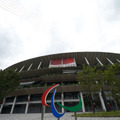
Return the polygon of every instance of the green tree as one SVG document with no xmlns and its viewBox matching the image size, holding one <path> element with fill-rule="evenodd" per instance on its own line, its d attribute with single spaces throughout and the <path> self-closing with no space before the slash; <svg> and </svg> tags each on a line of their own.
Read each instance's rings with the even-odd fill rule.
<svg viewBox="0 0 120 120">
<path fill-rule="evenodd" d="M 120 96 L 120 65 L 118 64 L 113 64 L 115 65 L 111 65 L 108 67 L 107 68 L 104 72 L 103 75 L 103 80 L 105 85 L 108 86 L 110 91 L 109 96 L 113 96 L 112 97 L 116 105 L 116 109 L 119 109 L 117 107 L 117 103 L 120 104 L 119 102 Z"/>
<path fill-rule="evenodd" d="M 100 75 L 96 73 L 96 68 L 94 67 L 93 69 L 92 67 L 83 65 L 83 70 L 82 71 L 78 71 L 78 74 L 77 78 L 79 83 L 84 90 L 87 91 L 88 94 L 92 94 L 90 93 L 96 91 L 97 88 L 98 90 L 98 76 L 96 75 Z"/>
<path fill-rule="evenodd" d="M 114 102 L 119 101 L 120 97 L 120 65 L 118 64 L 113 64 L 115 65 L 111 65 L 107 67 L 104 67 L 107 69 L 98 69 L 95 67 L 93 68 L 89 66 L 85 66 L 84 64 L 83 69 L 83 70 L 78 72 L 78 74 L 77 78 L 79 83 L 84 90 L 88 92 L 86 93 L 92 95 L 92 92 L 100 92 L 98 91 L 102 90 L 102 95 L 104 91 L 104 87 L 102 86 L 106 86 L 110 90 L 110 94 L 108 94 L 108 97 L 112 96 L 114 98 Z M 104 96 L 105 104 L 108 111 L 108 107 L 106 101 L 105 94 Z M 93 101 L 92 98 L 91 101 Z M 113 104 L 112 105 L 113 107 Z"/>
<path fill-rule="evenodd" d="M 4 71 L 6 70 L 2 71 L 1 69 L 0 74 L 0 99 L 1 99 L 9 94 L 13 91 L 18 87 L 20 78 L 18 74 L 18 73 L 15 72 L 11 70 L 8 70 Z"/>
<path fill-rule="evenodd" d="M 100 69 L 98 72 L 96 69 L 96 67 L 92 67 L 83 65 L 83 67 L 82 71 L 78 71 L 78 75 L 77 76 L 78 82 L 82 88 L 83 91 L 86 91 L 86 96 L 89 102 L 89 105 L 91 105 L 93 109 L 93 112 L 95 112 L 94 108 L 95 100 L 94 102 L 94 97 L 91 96 L 94 96 L 94 93 L 100 91 L 100 87 L 101 87 L 99 83 L 102 81 L 100 81 L 101 77 L 101 73 Z"/>
</svg>

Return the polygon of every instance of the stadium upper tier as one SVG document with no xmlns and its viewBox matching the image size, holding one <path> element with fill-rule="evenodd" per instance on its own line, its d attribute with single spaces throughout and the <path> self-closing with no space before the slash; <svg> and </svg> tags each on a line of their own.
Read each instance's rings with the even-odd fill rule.
<svg viewBox="0 0 120 120">
<path fill-rule="evenodd" d="M 116 63 L 120 63 L 120 54 L 115 53 L 95 52 L 75 52 L 71 53 L 64 53 L 49 55 L 39 57 L 26 60 L 15 64 L 7 68 L 6 70 L 8 69 L 12 69 L 20 74 L 21 79 L 20 81 L 20 85 L 16 91 L 9 96 L 12 96 L 16 95 L 33 94 L 43 93 L 46 88 L 45 86 L 50 86 L 57 83 L 67 85 L 67 87 L 58 87 L 58 91 L 71 91 L 75 90 L 79 91 L 81 90 L 80 86 L 77 87 L 78 80 L 77 82 L 76 75 L 78 70 L 82 69 L 83 65 L 83 64 L 93 66 L 91 67 L 96 66 L 101 68 L 105 68 L 103 67 L 106 66 Z M 76 86 L 70 86 L 71 82 L 72 84 L 76 84 Z"/>
</svg>

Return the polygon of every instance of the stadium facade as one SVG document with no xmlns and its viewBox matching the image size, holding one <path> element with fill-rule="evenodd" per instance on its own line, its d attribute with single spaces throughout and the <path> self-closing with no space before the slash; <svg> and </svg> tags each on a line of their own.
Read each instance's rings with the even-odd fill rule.
<svg viewBox="0 0 120 120">
<path fill-rule="evenodd" d="M 50 55 L 34 58 L 20 62 L 11 66 L 6 69 L 12 69 L 17 72 L 19 73 L 21 78 L 19 87 L 12 93 L 1 101 L 0 110 L 1 114 L 5 113 L 9 114 L 18 113 L 41 113 L 42 110 L 41 97 L 45 90 L 51 86 L 55 84 L 59 84 L 61 85 L 57 87 L 57 91 L 55 96 L 55 100 L 61 103 L 62 105 L 67 106 L 73 106 L 77 104 L 79 102 L 78 95 L 81 97 L 82 103 L 82 109 L 78 112 L 85 112 L 92 111 L 92 109 L 90 101 L 87 97 L 86 91 L 84 91 L 78 83 L 77 78 L 76 78 L 78 70 L 82 70 L 83 64 L 93 66 L 102 67 L 116 63 L 120 63 L 120 54 L 115 53 L 95 52 L 76 52 L 72 53 L 65 53 Z M 95 93 L 91 94 L 91 96 L 96 104 L 96 108 L 101 111 L 106 109 L 104 100 L 102 95 L 100 91 Z M 115 103 L 112 97 L 106 97 L 106 101 L 108 102 L 112 102 L 115 107 Z M 50 92 L 47 98 L 47 103 L 49 104 L 51 99 L 52 93 L 53 91 Z M 60 112 L 64 112 L 64 109 L 63 109 L 56 105 L 56 109 Z M 51 112 L 49 107 L 45 107 L 45 112 L 47 113 Z M 106 95 L 109 91 L 110 90 L 105 89 L 105 90 Z"/>
</svg>

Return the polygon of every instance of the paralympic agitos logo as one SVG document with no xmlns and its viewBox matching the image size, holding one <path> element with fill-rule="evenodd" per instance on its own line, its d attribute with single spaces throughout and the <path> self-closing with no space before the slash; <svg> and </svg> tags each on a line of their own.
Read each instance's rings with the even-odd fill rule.
<svg viewBox="0 0 120 120">
<path fill-rule="evenodd" d="M 60 113 L 56 110 L 54 102 L 55 93 L 56 93 L 56 88 L 55 87 L 59 86 L 59 84 L 56 84 L 52 86 L 45 91 L 42 96 L 41 101 L 43 105 L 47 107 L 51 107 L 51 111 L 53 115 L 57 118 L 63 117 L 62 116 L 66 113 L 64 112 L 65 113 Z M 55 102 L 57 104 L 61 107 L 65 109 L 66 110 L 73 112 L 76 112 L 82 108 L 82 102 L 79 96 L 79 103 L 75 106 L 70 107 L 64 106 L 57 102 Z M 48 95 L 50 91 L 54 89 L 55 88 L 55 89 L 52 95 L 51 102 L 51 106 L 49 106 L 46 102 L 47 95 Z"/>
</svg>

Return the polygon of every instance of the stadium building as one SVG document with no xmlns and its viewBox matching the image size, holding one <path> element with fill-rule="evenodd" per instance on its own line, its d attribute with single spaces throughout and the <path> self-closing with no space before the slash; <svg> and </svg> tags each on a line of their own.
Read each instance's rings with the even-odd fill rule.
<svg viewBox="0 0 120 120">
<path fill-rule="evenodd" d="M 3 114 L 26 113 L 41 113 L 42 110 L 41 97 L 45 90 L 51 86 L 55 84 L 59 84 L 61 85 L 57 87 L 57 91 L 55 96 L 55 100 L 65 106 L 72 106 L 77 105 L 79 101 L 78 96 L 80 96 L 82 101 L 82 109 L 78 112 L 85 112 L 92 111 L 90 100 L 87 98 L 86 91 L 84 91 L 78 83 L 77 78 L 76 78 L 78 70 L 82 70 L 83 64 L 93 66 L 99 67 L 103 67 L 107 65 L 112 65 L 115 63 L 119 63 L 120 65 L 120 54 L 113 53 L 97 52 L 74 52 L 72 53 L 65 53 L 49 55 L 40 57 L 34 58 L 17 63 L 11 66 L 6 69 L 12 69 L 17 72 L 19 73 L 21 78 L 19 87 L 12 93 L 8 96 L 5 97 L 1 102 L 0 109 L 0 113 Z M 106 109 L 104 100 L 102 95 L 101 92 L 96 92 L 98 93 L 93 93 L 91 96 L 96 104 L 96 108 L 101 111 Z M 112 102 L 114 106 L 116 104 L 115 103 L 112 97 L 106 97 L 106 102 Z M 47 103 L 50 104 L 51 97 L 53 91 L 51 91 L 48 95 L 47 99 Z M 64 109 L 63 109 L 56 105 L 56 109 L 60 112 L 64 112 Z M 46 107 L 45 110 L 46 114 L 51 112 L 50 107 Z M 105 90 L 106 95 L 109 91 L 110 90 L 105 89 Z"/>
</svg>

